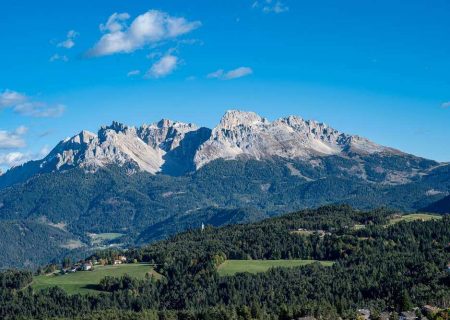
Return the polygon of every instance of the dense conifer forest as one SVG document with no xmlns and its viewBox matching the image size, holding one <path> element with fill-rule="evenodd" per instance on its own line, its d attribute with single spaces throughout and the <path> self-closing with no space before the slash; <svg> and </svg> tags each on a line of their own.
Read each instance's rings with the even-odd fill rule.
<svg viewBox="0 0 450 320">
<path fill-rule="evenodd" d="M 450 166 L 444 166 L 434 169 L 432 173 L 412 179 L 409 183 L 394 185 L 382 183 L 387 174 L 376 173 L 378 167 L 397 169 L 407 166 L 408 161 L 425 170 L 433 162 L 412 158 L 367 156 L 364 160 L 367 177 L 363 179 L 351 173 L 351 169 L 357 165 L 357 158 L 328 157 L 321 159 L 322 167 L 312 167 L 311 164 L 274 158 L 270 161 L 245 160 L 233 161 L 215 160 L 194 173 L 182 176 L 153 175 L 143 172 L 136 172 L 130 175 L 126 168 L 111 166 L 92 173 L 77 168 L 66 171 L 40 174 L 24 182 L 5 187 L 0 184 L 0 230 L 0 248 L 9 258 L 0 261 L 0 268 L 11 267 L 35 267 L 69 253 L 75 254 L 72 247 L 66 245 L 70 240 L 80 243 L 76 251 L 92 249 L 88 234 L 115 233 L 125 234 L 119 241 L 123 246 L 140 245 L 162 239 L 204 223 L 216 226 L 257 221 L 299 209 L 316 207 L 329 204 L 344 203 L 366 210 L 384 206 L 407 212 L 419 210 L 443 198 L 445 194 L 435 191 L 450 189 Z M 33 226 L 24 228 L 23 245 L 18 247 L 17 241 L 9 241 L 5 234 L 17 234 L 18 223 Z M 36 241 L 49 250 L 29 251 L 20 248 L 32 246 Z M 55 233 L 66 241 L 51 241 Z M 65 228 L 54 229 L 59 223 Z M 438 212 L 448 212 L 445 208 Z"/>
<path fill-rule="evenodd" d="M 390 223 L 397 213 L 383 209 L 363 212 L 344 205 L 323 207 L 316 210 L 306 210 L 252 224 L 216 228 L 194 229 L 148 246 L 128 250 L 126 254 L 129 260 L 152 263 L 163 277 L 159 280 L 151 276 L 141 281 L 128 276 L 103 279 L 96 288 L 102 292 L 97 295 L 69 295 L 57 287 L 39 291 L 31 289 L 32 273 L 24 271 L 8 271 L 1 274 L 0 315 L 2 319 L 26 318 L 133 319 L 293 319 L 308 316 L 324 319 L 357 319 L 357 309 L 370 309 L 374 320 L 382 312 L 391 312 L 393 318 L 399 312 L 430 304 L 444 310 L 433 315 L 434 319 L 446 319 L 445 309 L 450 307 L 450 273 L 447 265 L 450 260 L 450 218 L 446 216 L 437 220 Z M 227 259 L 300 259 L 331 260 L 335 262 L 331 268 L 317 264 L 292 268 L 275 268 L 259 274 L 239 273 L 233 276 L 218 276 L 217 267 Z M 118 254 L 112 250 L 96 253 L 96 259 Z"/>
</svg>

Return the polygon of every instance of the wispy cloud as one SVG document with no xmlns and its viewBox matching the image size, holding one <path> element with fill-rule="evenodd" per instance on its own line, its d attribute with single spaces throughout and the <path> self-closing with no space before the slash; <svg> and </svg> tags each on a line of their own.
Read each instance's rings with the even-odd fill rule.
<svg viewBox="0 0 450 320">
<path fill-rule="evenodd" d="M 141 71 L 139 70 L 132 70 L 131 72 L 130 70 L 127 74 L 127 77 L 131 77 L 140 75 Z"/>
<path fill-rule="evenodd" d="M 252 69 L 248 67 L 240 67 L 233 70 L 226 72 L 222 69 L 220 69 L 207 75 L 207 78 L 214 79 L 226 80 L 230 80 L 239 78 L 244 77 L 253 73 Z"/>
<path fill-rule="evenodd" d="M 223 69 L 219 69 L 219 70 L 213 72 L 207 75 L 207 78 L 212 79 L 222 79 L 224 75 L 224 73 L 225 73 Z"/>
<path fill-rule="evenodd" d="M 441 107 L 446 109 L 449 108 L 450 108 L 450 101 L 442 103 Z"/>
<path fill-rule="evenodd" d="M 15 106 L 13 110 L 17 113 L 25 116 L 29 116 L 39 118 L 56 118 L 62 116 L 65 110 L 65 106 L 61 104 L 51 106 L 47 104 L 42 102 L 31 101 L 27 102 Z"/>
<path fill-rule="evenodd" d="M 48 146 L 44 146 L 37 152 L 36 152 L 24 151 L 26 152 L 16 151 L 4 153 L 0 153 L 0 167 L 12 168 L 23 164 L 29 161 L 39 159 L 46 157 L 51 150 Z"/>
<path fill-rule="evenodd" d="M 9 149 L 22 148 L 26 146 L 26 143 L 24 139 L 24 135 L 27 133 L 28 129 L 24 126 L 19 126 L 16 130 L 12 131 L 0 130 L 0 149 Z"/>
<path fill-rule="evenodd" d="M 31 160 L 31 158 L 28 154 L 17 151 L 13 152 L 12 152 L 1 154 L 0 152 L 0 167 L 4 167 L 11 168 L 22 164 L 30 160 Z"/>
<path fill-rule="evenodd" d="M 61 104 L 50 105 L 44 102 L 36 101 L 25 95 L 21 93 L 14 91 L 10 90 L 6 90 L 0 93 L 0 108 L 7 108 L 11 109 L 16 113 L 24 116 L 28 116 L 40 118 L 57 117 L 61 116 L 65 110 L 65 106 Z"/>
<path fill-rule="evenodd" d="M 25 102 L 28 98 L 24 95 L 15 91 L 10 90 L 6 90 L 1 93 L 0 94 L 0 108 L 8 108 Z"/>
<path fill-rule="evenodd" d="M 151 10 L 138 16 L 128 25 L 127 22 L 130 18 L 129 13 L 115 13 L 111 15 L 106 23 L 100 25 L 100 30 L 105 33 L 87 54 L 90 57 L 111 55 L 118 53 L 130 53 L 149 45 L 157 43 L 161 41 L 177 38 L 177 37 L 188 33 L 200 27 L 202 22 L 196 21 L 191 22 L 182 17 L 174 17 L 164 12 L 156 10 Z"/>
<path fill-rule="evenodd" d="M 176 56 L 169 54 L 164 55 L 161 59 L 154 63 L 150 69 L 147 74 L 147 76 L 154 78 L 161 78 L 171 74 L 177 67 L 179 60 Z"/>
<path fill-rule="evenodd" d="M 55 54 L 51 56 L 49 60 L 51 62 L 59 61 L 68 62 L 69 60 L 69 58 L 65 55 Z"/>
<path fill-rule="evenodd" d="M 57 46 L 57 47 L 61 47 L 66 49 L 70 49 L 74 47 L 75 46 L 75 42 L 74 39 L 80 34 L 74 30 L 70 30 L 67 34 L 66 39 L 63 41 L 58 43 Z"/>
<path fill-rule="evenodd" d="M 126 28 L 126 23 L 125 23 L 129 18 L 130 20 L 130 15 L 127 13 L 115 13 L 110 16 L 105 24 L 100 24 L 99 29 L 103 32 L 110 32 L 112 33 L 120 31 Z"/>
<path fill-rule="evenodd" d="M 20 126 L 13 131 L 1 130 L 0 131 L 0 167 L 4 167 L 9 168 L 23 163 L 29 160 L 27 156 L 23 153 L 19 151 L 13 149 L 18 149 L 26 147 L 26 143 L 24 139 L 25 134 L 28 132 L 28 128 L 24 126 Z M 5 152 L 1 152 L 2 150 Z"/>
<path fill-rule="evenodd" d="M 260 8 L 263 12 L 268 13 L 273 13 L 277 14 L 289 11 L 289 7 L 281 1 L 280 0 L 274 1 L 276 0 L 261 0 L 259 1 L 254 1 L 252 7 L 255 8 Z"/>
</svg>

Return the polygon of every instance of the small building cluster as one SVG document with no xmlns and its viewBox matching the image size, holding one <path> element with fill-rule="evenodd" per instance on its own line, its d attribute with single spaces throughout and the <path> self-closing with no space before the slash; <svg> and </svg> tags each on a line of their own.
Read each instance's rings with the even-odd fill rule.
<svg viewBox="0 0 450 320">
<path fill-rule="evenodd" d="M 60 271 L 61 274 L 72 273 L 79 271 L 92 271 L 96 265 L 115 265 L 124 264 L 128 262 L 128 261 L 127 257 L 123 255 L 120 255 L 116 257 L 116 258 L 108 260 L 109 259 L 98 259 L 93 258 L 89 260 L 84 261 L 80 261 L 68 267 L 62 268 Z"/>
<path fill-rule="evenodd" d="M 113 264 L 116 265 L 124 263 L 128 262 L 127 261 L 127 260 L 126 256 L 123 256 L 121 255 L 117 257 L 118 258 L 114 260 Z"/>
</svg>

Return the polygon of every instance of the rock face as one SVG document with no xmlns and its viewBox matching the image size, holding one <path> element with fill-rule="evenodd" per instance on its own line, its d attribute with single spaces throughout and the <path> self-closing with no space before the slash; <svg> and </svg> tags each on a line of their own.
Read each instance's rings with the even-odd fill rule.
<svg viewBox="0 0 450 320">
<path fill-rule="evenodd" d="M 283 158 L 305 158 L 318 155 L 333 155 L 353 153 L 367 154 L 387 152 L 392 153 L 399 153 L 398 151 L 378 145 L 366 139 L 342 133 L 322 123 L 306 120 L 296 116 L 291 116 L 271 122 L 255 113 L 232 110 L 226 113 L 219 124 L 212 132 L 210 139 L 202 145 L 196 155 L 194 160 L 198 168 L 216 159 L 234 159 L 240 156 L 245 156 L 259 160 L 270 158 L 275 156 Z"/>
<path fill-rule="evenodd" d="M 178 122 L 164 119 L 159 122 L 137 128 L 114 122 L 109 126 L 102 127 L 96 134 L 84 130 L 73 137 L 62 141 L 42 160 L 30 162 L 10 170 L 2 176 L 0 187 L 9 185 L 40 173 L 66 170 L 75 167 L 83 168 L 87 171 L 94 171 L 102 167 L 113 164 L 154 174 L 161 173 L 172 175 L 181 175 L 192 172 L 217 159 L 228 159 L 246 158 L 264 160 L 276 157 L 280 158 L 308 160 L 313 157 L 383 154 L 402 155 L 399 151 L 376 144 L 364 138 L 340 132 L 324 124 L 294 116 L 279 119 L 272 122 L 254 113 L 232 110 L 226 112 L 219 123 L 214 129 L 200 128 L 193 124 Z"/>
<path fill-rule="evenodd" d="M 187 134 L 194 133 L 199 130 L 195 125 L 167 120 L 162 120 L 157 123 L 136 128 L 127 126 L 114 121 L 110 126 L 102 127 L 97 134 L 86 131 L 60 142 L 41 163 L 41 168 L 50 168 L 50 171 L 67 169 L 76 166 L 92 170 L 111 164 L 116 164 L 120 166 L 130 166 L 153 174 L 160 172 L 171 152 L 179 149 Z"/>
</svg>

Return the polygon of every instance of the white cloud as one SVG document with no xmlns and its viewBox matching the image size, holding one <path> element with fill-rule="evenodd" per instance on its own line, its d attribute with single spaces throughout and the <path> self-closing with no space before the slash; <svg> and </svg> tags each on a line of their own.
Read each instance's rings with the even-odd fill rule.
<svg viewBox="0 0 450 320">
<path fill-rule="evenodd" d="M 41 159 L 45 157 L 50 153 L 51 149 L 46 145 L 36 152 L 26 151 L 27 152 L 14 151 L 6 153 L 0 153 L 0 175 L 1 173 L 1 169 L 2 167 L 6 169 L 14 167 L 22 164 L 32 160 Z"/>
<path fill-rule="evenodd" d="M 154 63 L 148 72 L 147 75 L 153 78 L 160 78 L 168 75 L 173 72 L 176 68 L 178 64 L 178 57 L 169 54 L 164 55 L 161 59 Z"/>
<path fill-rule="evenodd" d="M 240 78 L 245 76 L 250 75 L 254 72 L 253 71 L 252 69 L 248 67 L 239 67 L 239 68 L 226 72 L 222 69 L 220 69 L 207 75 L 207 78 L 213 79 L 228 80 Z"/>
<path fill-rule="evenodd" d="M 75 42 L 74 39 L 79 35 L 75 30 L 71 30 L 67 33 L 66 40 L 63 41 L 57 44 L 57 47 L 62 47 L 68 49 L 70 49 L 74 47 L 75 46 Z"/>
<path fill-rule="evenodd" d="M 20 151 L 14 151 L 3 153 L 0 152 L 0 176 L 2 172 L 1 168 L 8 169 L 22 164 L 32 160 L 41 159 L 47 156 L 51 151 L 51 150 L 47 144 L 39 150 L 35 152 L 27 151 L 24 152 Z"/>
<path fill-rule="evenodd" d="M 17 130 L 12 131 L 0 130 L 0 149 L 9 149 L 22 148 L 26 146 L 25 139 L 24 141 L 23 137 L 26 133 L 28 130 L 25 126 L 21 126 L 16 129 Z"/>
<path fill-rule="evenodd" d="M 25 102 L 28 98 L 24 95 L 15 91 L 7 90 L 6 90 L 1 93 L 0 94 L 0 108 L 9 108 L 21 103 Z"/>
<path fill-rule="evenodd" d="M 29 116 L 39 118 L 54 118 L 62 116 L 65 110 L 65 106 L 60 104 L 54 106 L 50 106 L 45 103 L 39 102 L 26 102 L 21 104 L 17 105 L 13 108 L 14 112 L 18 113 L 25 116 Z"/>
<path fill-rule="evenodd" d="M 31 158 L 28 154 L 20 152 L 12 152 L 4 154 L 0 154 L 0 166 L 5 166 L 9 168 L 17 166 L 22 164 L 30 160 L 31 160 Z"/>
<path fill-rule="evenodd" d="M 228 72 L 224 75 L 224 79 L 226 80 L 240 78 L 249 75 L 253 73 L 253 71 L 251 68 L 247 67 L 241 67 L 234 70 L 232 70 Z"/>
<path fill-rule="evenodd" d="M 27 133 L 28 132 L 28 128 L 27 127 L 22 125 L 23 126 L 18 126 L 20 127 L 16 128 L 15 133 L 18 135 L 23 135 Z"/>
<path fill-rule="evenodd" d="M 127 73 L 127 77 L 131 77 L 139 75 L 141 73 L 140 70 L 133 70 Z"/>
<path fill-rule="evenodd" d="M 125 21 L 129 19 L 130 15 L 127 13 L 114 13 L 109 17 L 107 22 L 105 24 L 101 24 L 99 27 L 102 32 L 116 32 L 121 30 L 125 28 L 126 26 Z"/>
<path fill-rule="evenodd" d="M 41 159 L 47 156 L 51 150 L 46 144 L 40 150 L 35 152 L 27 151 L 23 152 L 23 151 L 14 150 L 10 152 L 0 152 L 0 176 L 2 173 L 2 169 L 8 169 L 22 164 L 29 161 L 36 159 Z M 25 134 L 28 130 L 25 126 L 20 126 L 13 132 L 0 131 L 0 151 L 8 149 L 15 149 L 22 148 L 26 146 L 21 136 Z M 7 140 L 5 141 L 5 136 Z"/>
<path fill-rule="evenodd" d="M 450 101 L 442 103 L 441 107 L 444 108 L 450 108 Z"/>
<path fill-rule="evenodd" d="M 260 0 L 262 1 L 257 1 L 253 2 L 252 7 L 253 8 L 261 8 L 262 11 L 266 13 L 275 13 L 277 14 L 289 11 L 289 7 L 279 0 L 276 1 L 272 0 Z"/>
<path fill-rule="evenodd" d="M 212 79 L 216 78 L 219 79 L 223 78 L 224 72 L 224 70 L 222 69 L 220 69 L 207 75 L 207 78 Z"/>
<path fill-rule="evenodd" d="M 108 20 L 106 24 L 100 25 L 100 31 L 106 32 L 88 53 L 88 56 L 104 56 L 119 53 L 129 53 L 148 45 L 154 44 L 164 40 L 172 39 L 195 30 L 201 26 L 201 22 L 197 21 L 191 22 L 182 17 L 173 17 L 164 12 L 155 10 L 151 10 L 136 17 L 129 26 L 125 23 L 130 17 L 127 13 L 113 14 Z"/>
<path fill-rule="evenodd" d="M 65 62 L 69 61 L 69 58 L 65 55 L 64 55 L 55 54 L 51 56 L 49 60 L 50 62 L 61 61 Z"/>
<path fill-rule="evenodd" d="M 6 90 L 0 93 L 0 108 L 11 108 L 14 112 L 24 116 L 28 116 L 41 118 L 48 117 L 58 117 L 62 115 L 65 110 L 65 106 L 61 104 L 54 105 L 50 105 L 44 102 L 36 101 L 31 99 L 25 95 L 14 91 Z"/>
</svg>

